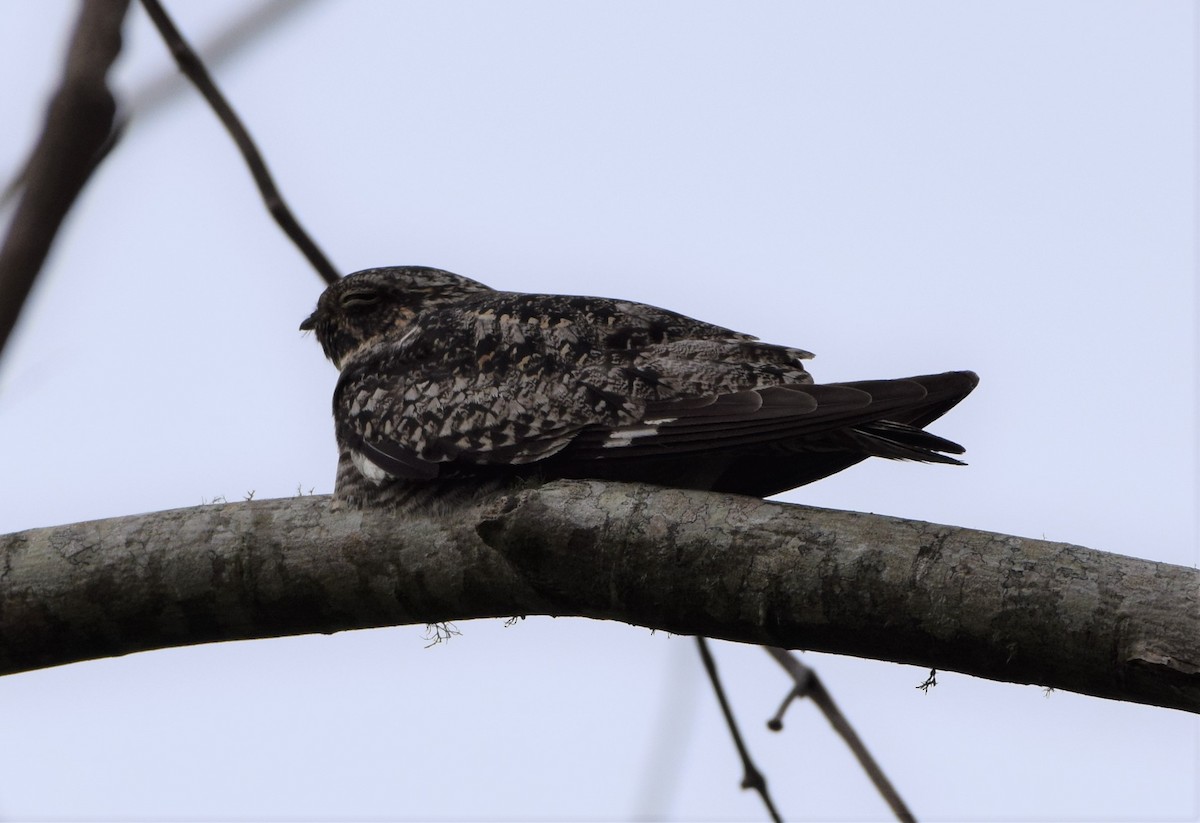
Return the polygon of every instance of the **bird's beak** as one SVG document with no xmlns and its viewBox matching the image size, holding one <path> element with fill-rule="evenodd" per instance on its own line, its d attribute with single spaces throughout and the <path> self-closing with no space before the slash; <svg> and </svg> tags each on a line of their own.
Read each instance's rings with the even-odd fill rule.
<svg viewBox="0 0 1200 823">
<path fill-rule="evenodd" d="M 311 315 L 304 320 L 299 326 L 299 330 L 304 331 L 311 331 L 315 329 L 317 321 L 318 312 L 314 311 Z"/>
</svg>

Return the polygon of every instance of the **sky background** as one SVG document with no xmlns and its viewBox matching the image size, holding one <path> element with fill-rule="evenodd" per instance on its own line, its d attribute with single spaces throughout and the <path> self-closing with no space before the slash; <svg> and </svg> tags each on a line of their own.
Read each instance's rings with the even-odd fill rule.
<svg viewBox="0 0 1200 823">
<path fill-rule="evenodd" d="M 640 300 L 818 353 L 811 370 L 823 382 L 970 368 L 981 374 L 980 388 L 933 429 L 967 446 L 968 469 L 871 461 L 783 498 L 1059 541 L 1196 567 L 1197 10 L 1191 2 L 1007 2 L 604 2 L 311 2 L 215 72 L 248 124 L 297 214 L 342 271 L 404 263 L 442 266 L 503 289 L 598 294 Z M 739 789 L 741 770 L 690 640 L 610 622 L 533 617 L 507 629 L 500 620 L 458 623 L 462 635 L 428 650 L 420 626 L 159 651 L 0 678 L 0 819 L 765 819 L 759 799 Z M 0 368 L 0 532 L 243 498 L 331 492 L 336 461 L 328 402 L 337 374 L 297 324 L 311 311 L 323 284 L 269 219 L 230 140 L 197 95 L 186 93 L 134 121 L 69 218 Z M 918 692 L 925 669 L 831 655 L 805 654 L 921 820 L 1193 820 L 1200 814 L 1200 720 L 1185 713 L 940 673 L 935 690 Z M 764 729 L 789 683 L 761 649 L 718 642 L 715 654 L 753 752 L 786 819 L 887 820 L 887 809 L 813 705 L 793 706 L 781 735 Z M 57 79 L 77 4 L 0 1 L 0 177 L 20 167 Z M 166 51 L 135 3 L 114 85 L 129 98 L 171 67 Z M 167 3 L 193 42 L 203 41 L 246 7 L 236 0 Z"/>
</svg>

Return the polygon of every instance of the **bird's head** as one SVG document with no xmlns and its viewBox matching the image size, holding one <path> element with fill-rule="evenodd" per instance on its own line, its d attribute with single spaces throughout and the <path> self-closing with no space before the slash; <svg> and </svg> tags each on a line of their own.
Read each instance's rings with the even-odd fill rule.
<svg viewBox="0 0 1200 823">
<path fill-rule="evenodd" d="M 395 339 L 420 311 L 447 303 L 451 303 L 472 295 L 492 291 L 489 287 L 468 278 L 435 268 L 408 266 L 369 269 L 350 274 L 328 287 L 318 300 L 317 309 L 299 325 L 302 331 L 314 331 L 327 357 L 340 369 L 348 357 L 363 347 L 383 337 Z"/>
</svg>

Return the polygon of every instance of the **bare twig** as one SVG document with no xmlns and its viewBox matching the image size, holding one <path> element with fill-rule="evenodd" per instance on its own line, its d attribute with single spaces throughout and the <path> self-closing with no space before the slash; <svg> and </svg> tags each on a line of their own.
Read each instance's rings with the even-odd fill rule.
<svg viewBox="0 0 1200 823">
<path fill-rule="evenodd" d="M 429 644 L 424 648 L 430 648 L 437 645 L 448 642 L 453 636 L 461 636 L 461 631 L 458 630 L 454 623 L 450 622 L 439 622 L 435 623 L 427 623 L 425 627 L 425 632 L 423 638 Z"/>
<path fill-rule="evenodd" d="M 108 71 L 121 49 L 121 27 L 129 0 L 85 0 L 70 44 L 62 83 L 49 104 L 45 125 L 26 165 L 26 183 L 0 253 L 0 352 L 6 344 L 62 222 L 108 146 L 111 136 L 116 103 L 106 81 Z"/>
<path fill-rule="evenodd" d="M 327 283 L 334 283 L 341 276 L 296 219 L 279 192 L 261 154 L 246 129 L 201 62 L 157 0 L 142 0 L 143 5 L 169 48 L 180 69 L 200 91 L 231 135 L 247 163 L 270 214 Z"/>
<path fill-rule="evenodd" d="M 268 33 L 272 31 L 289 16 L 305 7 L 313 4 L 313 0 L 262 0 L 255 4 L 238 5 L 219 30 L 195 45 L 195 52 L 210 71 L 223 64 Z M 188 78 L 179 72 L 169 68 L 163 73 L 154 77 L 132 91 L 122 101 L 122 113 L 131 119 L 139 118 L 156 110 L 188 87 Z"/>
<path fill-rule="evenodd" d="M 763 646 L 793 678 L 795 685 L 777 714 L 768 724 L 774 731 L 782 728 L 782 713 L 792 699 L 806 696 L 811 698 L 849 747 L 899 821 L 915 821 L 914 817 L 831 697 L 814 671 L 785 650 L 777 647 Z"/>
<path fill-rule="evenodd" d="M 743 789 L 753 789 L 759 793 L 773 821 L 780 822 L 781 818 L 774 805 L 769 794 L 765 778 L 753 763 L 740 733 L 717 672 L 715 663 L 704 637 L 697 636 L 698 647 L 704 666 L 712 685 L 733 740 L 743 764 L 744 774 L 741 784 Z"/>
</svg>

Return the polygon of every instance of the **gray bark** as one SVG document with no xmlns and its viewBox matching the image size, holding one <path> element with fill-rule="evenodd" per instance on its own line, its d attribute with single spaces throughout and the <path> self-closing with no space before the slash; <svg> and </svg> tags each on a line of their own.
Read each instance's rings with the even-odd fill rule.
<svg viewBox="0 0 1200 823">
<path fill-rule="evenodd" d="M 562 482 L 514 493 L 443 517 L 339 509 L 322 496 L 207 506 L 34 530 L 0 537 L 0 674 L 143 650 L 199 643 L 483 617 L 540 614 L 610 619 L 678 633 L 867 657 L 1192 711 L 1200 712 L 1200 571 L 1063 544 L 893 518 L 654 487 L 594 482 Z"/>
</svg>

